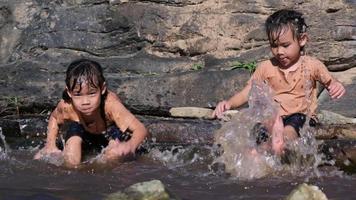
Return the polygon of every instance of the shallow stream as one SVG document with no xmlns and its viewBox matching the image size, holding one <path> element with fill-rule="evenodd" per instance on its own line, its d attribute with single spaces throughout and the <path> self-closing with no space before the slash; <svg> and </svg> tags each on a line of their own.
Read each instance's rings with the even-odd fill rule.
<svg viewBox="0 0 356 200">
<path fill-rule="evenodd" d="M 249 199 L 253 200 L 282 199 L 299 183 L 306 182 L 319 186 L 326 194 L 329 199 L 356 199 L 356 176 L 345 174 L 332 166 L 319 168 L 319 173 L 318 177 L 314 173 L 301 175 L 277 174 L 258 179 L 244 180 L 232 177 L 211 165 L 212 161 L 211 147 L 206 146 L 196 147 L 185 147 L 177 146 L 166 150 L 155 147 L 147 154 L 141 156 L 136 159 L 122 163 L 116 163 L 110 166 L 86 163 L 77 169 L 68 169 L 41 161 L 31 160 L 34 153 L 34 148 L 13 149 L 5 154 L 2 148 L 0 155 L 0 196 L 2 200 L 72 200 L 76 199 L 97 200 L 102 199 L 107 195 L 135 183 L 155 179 L 160 179 L 172 193 L 183 199 L 204 199 L 208 200 L 225 199 Z"/>
</svg>

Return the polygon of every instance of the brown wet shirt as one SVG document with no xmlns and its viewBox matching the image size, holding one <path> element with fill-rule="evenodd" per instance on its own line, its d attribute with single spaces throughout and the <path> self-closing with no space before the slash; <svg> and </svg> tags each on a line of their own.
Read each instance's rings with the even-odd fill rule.
<svg viewBox="0 0 356 200">
<path fill-rule="evenodd" d="M 273 59 L 261 62 L 252 76 L 249 82 L 250 85 L 252 80 L 264 81 L 268 83 L 275 93 L 274 100 L 280 105 L 279 114 L 282 115 L 289 115 L 295 113 L 303 113 L 309 116 L 315 116 L 315 112 L 317 108 L 317 96 L 316 81 L 318 81 L 327 87 L 332 82 L 333 78 L 327 69 L 325 65 L 315 58 L 307 56 L 302 56 L 298 67 L 288 72 L 288 73 L 278 67 L 278 62 Z"/>
<path fill-rule="evenodd" d="M 74 121 L 78 122 L 84 126 L 86 130 L 92 133 L 99 133 L 105 131 L 106 127 L 112 124 L 116 124 L 116 125 L 121 131 L 125 132 L 131 124 L 135 122 L 136 118 L 131 112 L 127 110 L 115 93 L 108 91 L 108 93 L 105 102 L 105 114 L 106 126 L 102 120 L 97 120 L 93 123 L 95 123 L 95 131 L 91 130 L 91 128 L 87 126 L 83 120 L 70 102 L 68 103 L 63 100 L 59 102 L 55 110 L 53 111 L 52 116 L 57 120 L 57 124 L 62 124 L 66 121 Z"/>
</svg>

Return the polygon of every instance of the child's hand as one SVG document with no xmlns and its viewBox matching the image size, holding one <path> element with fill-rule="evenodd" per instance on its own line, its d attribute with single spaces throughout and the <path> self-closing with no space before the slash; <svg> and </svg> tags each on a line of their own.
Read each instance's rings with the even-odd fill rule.
<svg viewBox="0 0 356 200">
<path fill-rule="evenodd" d="M 127 155 L 131 153 L 135 153 L 136 148 L 131 145 L 130 141 L 126 141 L 128 142 L 119 142 L 117 146 L 114 149 L 115 154 L 118 156 L 123 156 Z"/>
<path fill-rule="evenodd" d="M 344 95 L 346 90 L 345 89 L 343 85 L 338 81 L 332 81 L 330 85 L 327 88 L 328 92 L 332 99 L 338 99 Z"/>
<path fill-rule="evenodd" d="M 52 154 L 54 154 L 61 153 L 62 151 L 56 147 L 49 147 L 45 146 L 45 147 L 40 150 L 40 151 L 35 154 L 34 159 L 37 160 L 42 158 L 43 157 L 48 156 Z"/>
<path fill-rule="evenodd" d="M 111 140 L 109 143 L 109 144 L 105 149 L 103 157 L 106 161 L 110 161 L 118 159 L 123 156 L 127 155 L 131 153 L 135 153 L 136 149 L 137 148 L 133 146 L 130 141 L 125 142 L 121 142 L 118 140 Z"/>
<path fill-rule="evenodd" d="M 231 106 L 229 102 L 224 100 L 224 101 L 219 102 L 214 111 L 212 114 L 213 119 L 214 118 L 216 117 L 218 118 L 222 118 L 223 116 L 223 112 L 227 110 L 230 110 L 231 108 Z"/>
</svg>

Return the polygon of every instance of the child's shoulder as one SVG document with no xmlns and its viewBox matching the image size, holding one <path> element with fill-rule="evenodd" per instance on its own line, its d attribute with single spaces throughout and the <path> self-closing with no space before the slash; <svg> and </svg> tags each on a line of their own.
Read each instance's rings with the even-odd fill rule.
<svg viewBox="0 0 356 200">
<path fill-rule="evenodd" d="M 122 101 L 121 100 L 116 93 L 112 92 L 113 91 L 108 90 L 107 95 L 105 101 L 105 108 L 109 109 L 110 110 L 116 107 L 123 107 Z"/>
<path fill-rule="evenodd" d="M 117 94 L 113 92 L 110 90 L 108 90 L 107 93 L 106 99 L 106 103 L 115 102 L 120 102 L 121 104 L 121 101 Z"/>
</svg>

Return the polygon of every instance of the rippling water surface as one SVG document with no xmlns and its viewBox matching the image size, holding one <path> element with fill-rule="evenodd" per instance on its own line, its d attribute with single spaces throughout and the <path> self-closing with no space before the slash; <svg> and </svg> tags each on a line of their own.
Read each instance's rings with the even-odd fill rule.
<svg viewBox="0 0 356 200">
<path fill-rule="evenodd" d="M 311 175 L 298 176 L 285 174 L 273 175 L 259 179 L 241 180 L 232 177 L 222 172 L 216 167 L 210 165 L 212 160 L 211 147 L 182 147 L 178 146 L 167 150 L 153 148 L 149 153 L 134 160 L 123 163 L 116 163 L 110 166 L 98 165 L 87 163 L 76 169 L 68 169 L 41 161 L 32 160 L 34 151 L 30 149 L 12 150 L 5 155 L 3 150 L 0 154 L 0 199 L 19 200 L 39 199 L 50 200 L 61 199 L 65 200 L 84 199 L 90 200 L 103 199 L 106 195 L 138 182 L 156 179 L 161 180 L 170 191 L 183 199 L 204 199 L 208 200 L 225 199 L 283 199 L 298 183 L 307 182 L 318 186 L 325 192 L 329 199 L 356 199 L 356 175 L 348 175 L 338 171 L 333 167 L 321 167 L 319 176 Z"/>
</svg>

